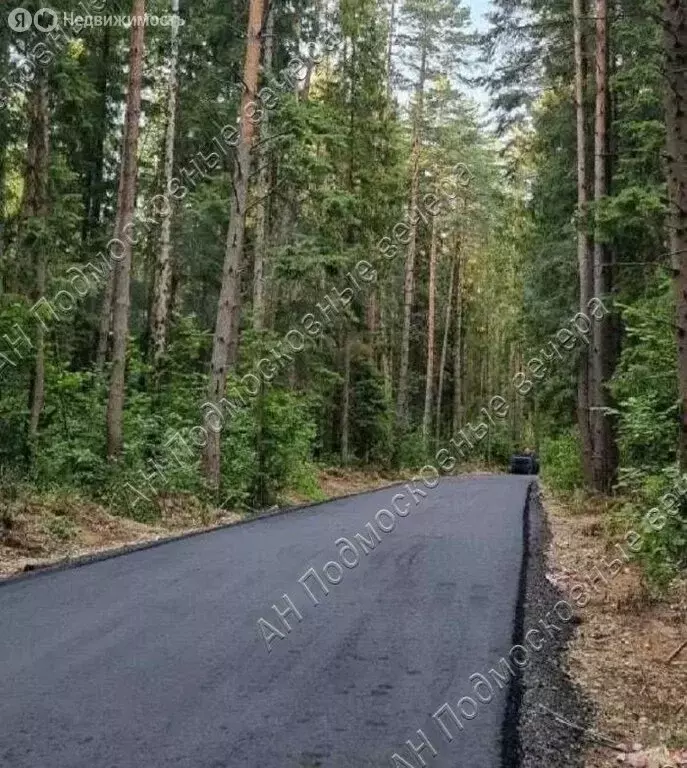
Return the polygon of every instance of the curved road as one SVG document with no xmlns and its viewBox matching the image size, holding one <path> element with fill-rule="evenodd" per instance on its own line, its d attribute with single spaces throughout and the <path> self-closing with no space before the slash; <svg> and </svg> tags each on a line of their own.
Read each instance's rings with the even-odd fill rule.
<svg viewBox="0 0 687 768">
<path fill-rule="evenodd" d="M 75 568 L 29 576 L 0 586 L 0 764 L 6 768 L 332 768 L 398 765 L 476 768 L 500 768 L 506 690 L 499 692 L 462 731 L 444 718 L 456 738 L 449 743 L 430 716 L 445 703 L 472 693 L 471 675 L 494 667 L 511 646 L 523 549 L 523 517 L 529 478 L 512 476 L 447 478 L 415 500 L 406 488 L 390 488 L 169 543 Z M 377 516 L 386 532 L 367 555 L 351 568 L 329 567 L 328 596 L 311 576 L 305 580 L 320 605 L 315 605 L 298 579 L 309 570 L 339 559 L 335 540 L 370 534 L 366 524 L 395 500 L 404 517 Z M 282 594 L 288 594 L 301 617 L 288 613 L 289 633 L 271 606 L 286 607 Z M 409 738 L 420 748 L 420 727 L 437 753 L 426 746 L 417 758 L 406 743 Z M 261 617 L 285 636 L 272 635 Z"/>
</svg>

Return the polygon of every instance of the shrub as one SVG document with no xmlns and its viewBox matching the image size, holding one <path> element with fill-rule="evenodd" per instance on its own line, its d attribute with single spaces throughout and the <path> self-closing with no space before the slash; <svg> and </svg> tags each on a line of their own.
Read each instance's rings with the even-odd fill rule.
<svg viewBox="0 0 687 768">
<path fill-rule="evenodd" d="M 678 571 L 687 567 L 687 496 L 687 475 L 681 476 L 676 466 L 651 474 L 635 471 L 623 473 L 617 487 L 622 494 L 615 513 L 626 526 L 641 536 L 641 547 L 638 541 L 637 558 L 642 564 L 650 582 L 658 587 L 665 586 Z"/>
<path fill-rule="evenodd" d="M 572 491 L 583 483 L 583 473 L 581 459 L 581 449 L 576 429 L 571 429 L 555 437 L 546 439 L 542 442 L 540 460 L 542 478 L 553 488 L 560 491 Z"/>
</svg>

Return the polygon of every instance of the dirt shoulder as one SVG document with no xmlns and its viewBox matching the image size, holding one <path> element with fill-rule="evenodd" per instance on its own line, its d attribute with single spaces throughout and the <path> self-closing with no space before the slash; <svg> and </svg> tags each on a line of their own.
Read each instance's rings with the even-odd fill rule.
<svg viewBox="0 0 687 768">
<path fill-rule="evenodd" d="M 96 555 L 123 548 L 162 540 L 193 532 L 208 530 L 250 519 L 251 515 L 209 506 L 191 495 L 181 494 L 161 494 L 157 499 L 159 518 L 151 525 L 110 513 L 108 509 L 74 494 L 40 494 L 27 492 L 10 501 L 0 499 L 0 579 L 53 564 L 64 563 L 88 555 Z M 402 479 L 401 475 L 388 475 L 370 472 L 323 469 L 318 474 L 318 492 L 313 498 L 290 492 L 285 495 L 282 506 L 290 506 L 331 499 L 388 486 Z"/>
<path fill-rule="evenodd" d="M 663 597 L 651 596 L 638 565 L 623 561 L 610 569 L 606 566 L 621 557 L 616 545 L 623 541 L 609 532 L 606 522 L 608 516 L 605 502 L 584 502 L 562 501 L 545 490 L 543 498 L 552 535 L 548 578 L 578 609 L 580 623 L 570 643 L 566 662 L 567 672 L 595 709 L 595 722 L 584 734 L 587 745 L 584 765 L 588 768 L 628 765 L 637 768 L 663 768 L 667 766 L 687 767 L 687 647 L 683 646 L 687 638 L 687 580 L 675 580 Z M 597 567 L 605 578 L 589 586 Z M 584 598 L 580 589 L 573 591 L 575 584 L 585 584 Z"/>
</svg>

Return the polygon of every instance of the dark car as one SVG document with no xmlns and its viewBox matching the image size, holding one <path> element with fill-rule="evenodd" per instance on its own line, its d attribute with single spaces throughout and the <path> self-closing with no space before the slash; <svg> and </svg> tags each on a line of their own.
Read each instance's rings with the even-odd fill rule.
<svg viewBox="0 0 687 768">
<path fill-rule="evenodd" d="M 538 474 L 539 470 L 539 462 L 536 454 L 530 453 L 523 453 L 521 454 L 515 454 L 511 456 L 509 464 L 509 472 L 513 474 Z"/>
</svg>

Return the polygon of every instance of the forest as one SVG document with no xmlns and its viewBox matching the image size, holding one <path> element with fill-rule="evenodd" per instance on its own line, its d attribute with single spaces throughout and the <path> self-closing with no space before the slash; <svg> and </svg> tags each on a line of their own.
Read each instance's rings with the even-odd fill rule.
<svg viewBox="0 0 687 768">
<path fill-rule="evenodd" d="M 478 30 L 463 0 L 170 0 L 54 0 L 48 10 L 34 2 L 4 3 L 0 28 L 0 491 L 2 528 L 13 526 L 8 505 L 24 498 L 92 502 L 134 520 L 155 520 L 170 497 L 248 513 L 280 503 L 290 491 L 316 499 L 318 467 L 436 476 L 481 466 L 504 470 L 513 451 L 537 450 L 545 483 L 564 494 L 612 495 L 626 521 L 642 526 L 648 542 L 640 554 L 650 576 L 660 583 L 687 566 L 687 518 L 681 484 L 687 465 L 687 10 L 680 0 L 493 0 L 486 28 Z M 648 521 L 644 512 L 673 497 L 676 513 Z"/>
</svg>

